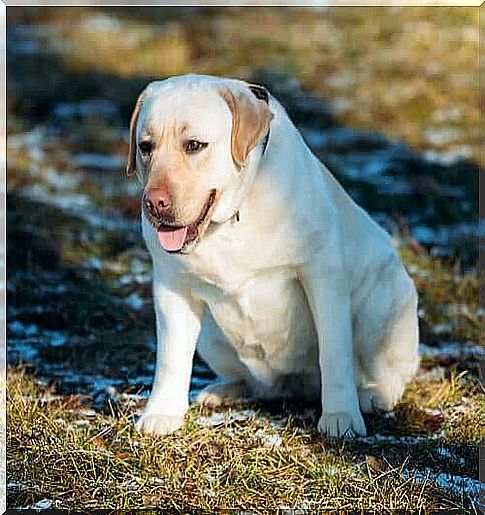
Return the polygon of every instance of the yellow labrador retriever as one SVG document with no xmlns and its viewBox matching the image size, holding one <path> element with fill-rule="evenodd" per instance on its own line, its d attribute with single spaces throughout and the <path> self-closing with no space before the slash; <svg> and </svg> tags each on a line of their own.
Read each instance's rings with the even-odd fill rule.
<svg viewBox="0 0 485 515">
<path fill-rule="evenodd" d="M 157 362 L 153 390 L 137 428 L 145 433 L 166 434 L 182 426 L 188 405 L 188 391 L 195 348 L 221 379 L 202 391 L 197 402 L 215 406 L 245 397 L 320 399 L 322 411 L 317 430 L 331 437 L 367 434 L 361 412 L 392 409 L 418 365 L 417 293 L 393 247 L 390 237 L 349 197 L 327 169 L 310 150 L 278 101 L 262 87 L 237 80 L 188 74 L 151 83 L 139 97 L 131 120 L 131 138 L 127 170 L 143 182 L 142 232 L 153 261 L 153 288 L 157 325 Z"/>
</svg>

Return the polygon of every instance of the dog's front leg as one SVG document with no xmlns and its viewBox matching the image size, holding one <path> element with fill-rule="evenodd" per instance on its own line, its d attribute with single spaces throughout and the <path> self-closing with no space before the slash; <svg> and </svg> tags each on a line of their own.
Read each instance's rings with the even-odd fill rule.
<svg viewBox="0 0 485 515">
<path fill-rule="evenodd" d="M 302 268 L 300 276 L 313 316 L 318 336 L 319 364 L 321 375 L 321 390 L 322 414 L 318 424 L 319 432 L 331 437 L 366 435 L 365 425 L 360 411 L 354 373 L 350 297 L 350 289 L 348 283 L 348 277 L 342 264 L 336 259 L 329 261 L 327 256 L 318 254 L 311 257 L 311 261 Z"/>
<path fill-rule="evenodd" d="M 155 377 L 151 395 L 140 419 L 137 424 L 137 428 L 144 433 L 163 435 L 174 431 L 184 424 L 184 416 L 188 408 L 188 394 L 195 346 L 200 330 L 203 305 L 191 299 L 189 294 L 185 295 L 167 288 L 155 275 L 153 286 L 157 331 L 157 353 Z"/>
</svg>

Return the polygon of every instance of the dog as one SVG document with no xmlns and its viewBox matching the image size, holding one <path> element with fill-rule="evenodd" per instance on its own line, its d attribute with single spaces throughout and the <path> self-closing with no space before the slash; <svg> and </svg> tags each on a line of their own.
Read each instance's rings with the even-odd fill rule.
<svg viewBox="0 0 485 515">
<path fill-rule="evenodd" d="M 325 166 L 313 154 L 279 102 L 264 87 L 240 80 L 191 74 L 150 83 L 141 94 L 132 113 L 127 174 L 137 176 L 143 185 L 141 225 L 143 236 L 152 259 L 157 341 L 156 370 L 152 392 L 136 427 L 144 433 L 162 435 L 182 427 L 188 406 L 188 393 L 195 349 L 220 379 L 201 391 L 195 402 L 213 407 L 245 399 L 303 399 L 322 403 L 317 430 L 328 437 L 350 437 L 367 434 L 362 413 L 392 409 L 399 400 L 408 381 L 415 375 L 419 363 L 418 348 L 417 292 L 387 233 L 351 199 Z"/>
</svg>

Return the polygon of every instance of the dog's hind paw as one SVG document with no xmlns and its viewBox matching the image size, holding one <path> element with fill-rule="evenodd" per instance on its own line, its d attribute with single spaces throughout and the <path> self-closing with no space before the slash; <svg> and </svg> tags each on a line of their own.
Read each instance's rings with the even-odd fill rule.
<svg viewBox="0 0 485 515">
<path fill-rule="evenodd" d="M 234 404 L 240 401 L 242 401 L 245 393 L 244 382 L 227 382 L 225 383 L 218 383 L 207 386 L 198 395 L 195 402 L 202 406 L 211 407 L 223 405 Z"/>
<path fill-rule="evenodd" d="M 400 378 L 396 379 L 391 377 L 387 381 L 382 383 L 378 386 L 360 389 L 359 392 L 359 402 L 361 410 L 365 413 L 378 412 L 384 412 L 391 411 L 399 401 L 403 393 L 405 384 Z"/>
<path fill-rule="evenodd" d="M 136 429 L 144 434 L 157 435 L 166 435 L 172 433 L 184 425 L 184 416 L 175 415 L 151 414 L 143 414 L 136 424 Z"/>
</svg>

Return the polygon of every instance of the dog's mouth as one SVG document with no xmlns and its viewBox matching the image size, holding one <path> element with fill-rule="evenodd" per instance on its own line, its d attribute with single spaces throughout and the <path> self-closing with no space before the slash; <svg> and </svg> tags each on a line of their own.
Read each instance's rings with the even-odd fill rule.
<svg viewBox="0 0 485 515">
<path fill-rule="evenodd" d="M 168 225 L 161 223 L 156 227 L 158 239 L 161 245 L 167 252 L 174 253 L 181 253 L 191 244 L 195 244 L 202 236 L 209 223 L 211 215 L 215 207 L 218 196 L 218 191 L 214 189 L 210 193 L 199 215 L 195 221 L 188 225 Z"/>
</svg>

